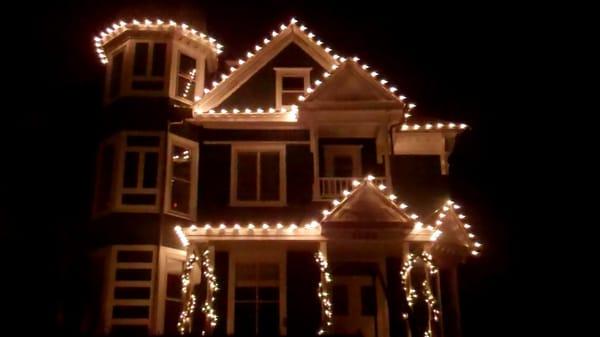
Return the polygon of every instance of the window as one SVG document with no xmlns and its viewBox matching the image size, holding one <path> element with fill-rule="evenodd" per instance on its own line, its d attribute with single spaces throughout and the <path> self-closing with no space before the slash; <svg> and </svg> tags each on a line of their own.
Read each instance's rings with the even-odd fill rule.
<svg viewBox="0 0 600 337">
<path fill-rule="evenodd" d="M 232 161 L 231 174 L 232 180 L 231 189 L 231 204 L 235 206 L 283 206 L 285 203 L 285 145 L 244 145 L 234 144 L 232 148 Z"/>
<path fill-rule="evenodd" d="M 361 315 L 366 316 L 376 316 L 376 299 L 375 288 L 372 286 L 361 286 Z"/>
<path fill-rule="evenodd" d="M 179 97 L 184 98 L 189 100 L 193 100 L 195 95 L 196 81 L 196 75 L 197 68 L 196 59 L 182 53 L 179 53 L 179 62 L 177 76 L 176 95 Z"/>
<path fill-rule="evenodd" d="M 161 163 L 160 157 L 162 146 L 162 138 L 159 134 L 153 133 L 135 132 L 128 132 L 123 134 L 124 139 L 122 156 L 123 160 L 120 190 L 119 206 L 123 209 L 156 210 L 159 204 L 159 175 Z"/>
<path fill-rule="evenodd" d="M 164 84 L 164 78 L 166 62 L 166 43 L 135 42 L 134 53 L 132 89 L 137 90 L 163 90 Z"/>
<path fill-rule="evenodd" d="M 361 145 L 324 145 L 325 175 L 327 177 L 360 177 L 362 174 L 361 165 Z"/>
<path fill-rule="evenodd" d="M 349 314 L 349 304 L 348 285 L 334 285 L 332 291 L 332 304 L 333 314 L 339 316 L 345 316 Z"/>
<path fill-rule="evenodd" d="M 110 247 L 108 257 L 109 261 L 106 277 L 110 278 L 106 284 L 104 314 L 106 318 L 104 330 L 106 334 L 110 333 L 114 335 L 127 332 L 131 335 L 137 335 L 134 333 L 148 334 L 152 309 L 152 295 L 154 267 L 156 262 L 156 247 L 147 245 L 120 245 Z"/>
<path fill-rule="evenodd" d="M 169 141 L 168 152 L 169 164 L 167 170 L 167 178 L 165 212 L 190 219 L 195 218 L 196 204 L 197 178 L 198 164 L 198 144 L 190 140 L 173 135 L 169 135 Z"/>
<path fill-rule="evenodd" d="M 124 56 L 123 50 L 114 55 L 111 63 L 110 82 L 109 97 L 112 98 L 116 97 L 120 93 L 121 87 L 121 79 L 123 66 Z"/>
<path fill-rule="evenodd" d="M 235 322 L 234 327 L 236 336 L 279 336 L 280 309 L 279 308 L 280 279 L 279 275 L 280 271 L 279 264 L 275 263 L 236 263 L 235 268 L 235 301 L 234 310 Z"/>
<path fill-rule="evenodd" d="M 276 107 L 279 109 L 283 107 L 289 107 L 298 102 L 298 96 L 303 95 L 306 88 L 309 88 L 310 78 L 310 74 L 311 68 L 275 68 L 276 74 Z"/>
</svg>

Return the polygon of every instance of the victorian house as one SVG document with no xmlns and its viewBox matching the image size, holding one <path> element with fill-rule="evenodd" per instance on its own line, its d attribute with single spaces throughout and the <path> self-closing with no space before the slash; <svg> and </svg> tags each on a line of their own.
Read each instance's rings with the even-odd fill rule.
<svg viewBox="0 0 600 337">
<path fill-rule="evenodd" d="M 260 37 L 255 47 L 233 60 L 219 59 L 224 47 L 211 36 L 184 23 L 169 20 L 143 19 L 114 22 L 93 39 L 101 63 L 106 65 L 103 136 L 98 149 L 95 195 L 90 229 L 96 247 L 93 256 L 97 297 L 89 323 L 95 334 L 154 335 L 276 336 L 359 335 L 369 337 L 422 336 L 460 336 L 460 318 L 457 269 L 480 248 L 460 207 L 448 198 L 449 157 L 459 136 L 469 128 L 464 124 L 426 118 L 377 68 L 352 55 L 339 55 L 295 18 Z"/>
</svg>

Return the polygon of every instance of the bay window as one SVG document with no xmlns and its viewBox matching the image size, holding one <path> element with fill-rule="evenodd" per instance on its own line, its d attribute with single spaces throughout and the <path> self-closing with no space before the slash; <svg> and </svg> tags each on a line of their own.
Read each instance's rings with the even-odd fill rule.
<svg viewBox="0 0 600 337">
<path fill-rule="evenodd" d="M 185 54 L 181 53 L 179 55 L 179 61 L 177 71 L 176 96 L 192 101 L 194 99 L 196 87 L 197 69 L 197 63 L 195 59 Z"/>
</svg>

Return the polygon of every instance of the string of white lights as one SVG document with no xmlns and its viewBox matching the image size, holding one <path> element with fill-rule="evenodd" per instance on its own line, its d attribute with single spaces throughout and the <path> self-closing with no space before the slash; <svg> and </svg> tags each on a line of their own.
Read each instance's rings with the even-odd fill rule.
<svg viewBox="0 0 600 337">
<path fill-rule="evenodd" d="M 104 47 L 109 42 L 121 34 L 127 31 L 166 31 L 170 30 L 177 31 L 182 35 L 196 41 L 204 43 L 210 46 L 213 51 L 217 54 L 222 53 L 223 46 L 212 37 L 200 32 L 184 23 L 178 23 L 172 20 L 165 21 L 158 19 L 153 21 L 146 19 L 141 21 L 134 19 L 128 22 L 122 20 L 117 23 L 114 23 L 100 32 L 94 39 L 94 45 L 99 58 L 102 64 L 108 64 L 108 59 Z"/>
<path fill-rule="evenodd" d="M 438 212 L 437 218 L 435 222 L 437 232 L 443 226 L 444 222 L 448 220 L 450 213 L 452 213 L 452 217 L 458 220 L 457 225 L 462 227 L 462 228 L 467 234 L 469 240 L 468 245 L 472 255 L 476 256 L 480 255 L 479 250 L 482 246 L 481 242 L 476 241 L 476 236 L 471 231 L 471 226 L 469 223 L 465 223 L 466 216 L 462 213 L 455 213 L 462 207 L 456 203 L 452 200 L 447 200 L 446 202 Z M 441 230 L 436 237 L 437 238 L 442 235 Z"/>
<path fill-rule="evenodd" d="M 193 253 L 191 253 L 186 260 L 183 272 L 181 276 L 182 288 L 182 296 L 184 299 L 184 306 L 178 320 L 177 327 L 180 334 L 183 335 L 191 331 L 191 317 L 195 309 L 196 303 L 196 297 L 193 293 L 191 282 L 191 275 L 194 265 L 198 261 L 198 257 Z"/>
<path fill-rule="evenodd" d="M 405 261 L 400 272 L 403 288 L 408 306 L 410 311 L 415 303 L 422 297 L 428 308 L 427 329 L 424 333 L 424 337 L 433 337 L 433 326 L 440 323 L 440 311 L 438 305 L 439 301 L 434 294 L 429 283 L 439 281 L 435 278 L 439 277 L 439 269 L 434 265 L 431 254 L 424 250 L 419 257 L 411 253 L 407 254 Z M 424 271 L 426 277 L 421 284 L 421 292 L 419 292 L 412 286 L 411 273 L 419 259 L 423 263 L 425 267 Z M 406 321 L 409 317 L 409 312 L 405 312 L 402 315 Z"/>
<path fill-rule="evenodd" d="M 333 317 L 331 297 L 331 284 L 333 280 L 331 274 L 326 256 L 321 250 L 315 254 L 315 260 L 319 267 L 321 275 L 319 284 L 318 285 L 318 295 L 321 307 L 321 326 L 317 332 L 319 336 L 322 335 L 330 331 L 333 324 Z"/>
</svg>

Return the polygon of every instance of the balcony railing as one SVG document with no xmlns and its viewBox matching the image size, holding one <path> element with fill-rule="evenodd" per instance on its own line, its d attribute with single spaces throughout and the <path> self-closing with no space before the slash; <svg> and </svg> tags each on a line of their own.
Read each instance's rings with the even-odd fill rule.
<svg viewBox="0 0 600 337">
<path fill-rule="evenodd" d="M 362 181 L 365 177 L 319 177 L 319 189 L 320 193 L 319 195 L 321 199 L 327 199 L 342 198 L 342 193 L 345 189 L 349 191 L 353 189 L 352 182 L 353 180 L 357 180 Z M 385 184 L 386 181 L 385 177 L 376 177 L 373 181 L 374 185 Z"/>
</svg>

